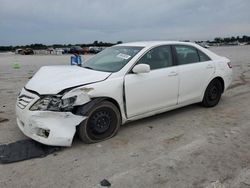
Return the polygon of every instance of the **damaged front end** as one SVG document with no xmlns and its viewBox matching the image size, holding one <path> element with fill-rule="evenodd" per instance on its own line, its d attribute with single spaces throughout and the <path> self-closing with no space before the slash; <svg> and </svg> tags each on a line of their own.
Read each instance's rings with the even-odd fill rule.
<svg viewBox="0 0 250 188">
<path fill-rule="evenodd" d="M 64 146 L 70 146 L 76 131 L 76 126 L 80 124 L 84 120 L 88 118 L 81 113 L 71 113 L 77 107 L 86 103 L 89 103 L 91 100 L 86 92 L 69 92 L 63 95 L 49 95 L 39 96 L 31 91 L 27 91 L 26 89 L 23 89 L 18 97 L 17 102 L 16 108 L 17 118 L 17 123 L 21 131 L 27 136 L 37 141 L 47 145 Z"/>
</svg>

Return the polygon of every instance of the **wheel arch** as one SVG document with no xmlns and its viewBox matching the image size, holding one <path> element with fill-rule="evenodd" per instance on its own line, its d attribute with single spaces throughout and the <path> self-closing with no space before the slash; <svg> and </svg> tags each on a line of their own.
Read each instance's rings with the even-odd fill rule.
<svg viewBox="0 0 250 188">
<path fill-rule="evenodd" d="M 73 111 L 74 114 L 81 115 L 83 116 L 97 104 L 103 101 L 108 101 L 115 105 L 119 111 L 122 117 L 122 112 L 119 104 L 115 99 L 108 97 L 97 97 L 95 98 L 91 98 L 93 99 L 89 102 L 80 106 L 77 106 Z"/>
<path fill-rule="evenodd" d="M 217 76 L 212 79 L 211 79 L 206 88 L 204 92 L 203 97 L 201 103 L 204 107 L 212 107 L 216 106 L 219 102 L 222 94 L 224 91 L 225 84 L 223 78 L 219 76 Z M 209 99 L 208 95 L 209 95 L 206 90 L 210 91 L 212 90 L 207 90 L 210 89 L 211 88 L 210 84 L 213 83 L 215 83 L 216 80 L 216 83 L 220 83 L 222 87 L 222 91 L 219 93 L 218 91 L 217 93 L 215 97 L 216 98 Z"/>
<path fill-rule="evenodd" d="M 220 76 L 216 76 L 212 78 L 211 78 L 207 84 L 207 85 L 203 87 L 205 87 L 202 93 L 200 100 L 203 100 L 205 93 L 206 90 L 208 86 L 212 81 L 216 79 L 220 81 L 222 85 L 222 93 L 224 93 L 225 87 L 224 79 Z"/>
<path fill-rule="evenodd" d="M 93 98 L 87 103 L 83 105 L 77 107 L 76 110 L 77 115 L 81 115 L 87 117 L 87 119 L 83 121 L 78 125 L 76 129 L 80 139 L 85 143 L 88 144 L 95 143 L 106 140 L 116 135 L 122 122 L 121 112 L 120 109 L 119 105 L 114 99 L 107 97 L 96 97 L 98 98 Z M 93 110 L 101 106 L 102 108 L 102 105 L 106 105 L 113 110 L 115 116 L 117 121 L 108 121 L 112 123 L 112 124 L 107 125 L 107 121 L 106 123 L 107 129 L 104 130 L 104 132 L 96 133 L 91 132 L 89 126 L 88 119 L 92 117 L 92 115 L 95 111 Z M 98 122 L 93 123 L 96 125 L 97 123 Z M 106 120 L 101 120 L 104 121 Z M 100 129 L 100 124 L 99 127 Z M 102 126 L 101 129 L 103 128 Z"/>
<path fill-rule="evenodd" d="M 114 104 L 118 109 L 121 115 L 121 109 L 119 103 L 114 99 L 110 97 L 104 97 L 103 101 L 104 100 L 108 101 Z"/>
<path fill-rule="evenodd" d="M 211 83 L 212 81 L 217 79 L 218 80 L 219 80 L 222 85 L 222 93 L 224 93 L 225 87 L 225 83 L 222 77 L 218 76 L 214 78 L 208 83 Z"/>
</svg>

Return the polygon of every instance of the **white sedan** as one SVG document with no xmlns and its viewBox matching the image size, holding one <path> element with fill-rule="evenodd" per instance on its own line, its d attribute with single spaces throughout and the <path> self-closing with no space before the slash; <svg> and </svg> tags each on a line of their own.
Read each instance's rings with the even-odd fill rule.
<svg viewBox="0 0 250 188">
<path fill-rule="evenodd" d="M 222 94 L 228 87 L 232 81 L 232 68 L 229 59 L 219 56 L 208 50 L 194 43 L 161 41 L 156 42 L 140 42 L 121 44 L 106 49 L 84 63 L 83 67 L 75 66 L 48 66 L 42 67 L 26 85 L 18 96 L 16 105 L 17 123 L 22 132 L 27 136 L 39 142 L 49 145 L 70 146 L 76 131 L 84 143 L 92 143 L 99 142 L 112 137 L 117 133 L 120 125 L 132 120 L 136 120 L 164 112 L 194 103 L 200 103 L 206 107 L 212 107 L 218 104 Z"/>
</svg>

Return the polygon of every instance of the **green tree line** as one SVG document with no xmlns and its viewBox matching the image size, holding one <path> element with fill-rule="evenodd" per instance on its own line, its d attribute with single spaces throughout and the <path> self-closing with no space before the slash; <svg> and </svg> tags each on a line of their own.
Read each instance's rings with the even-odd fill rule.
<svg viewBox="0 0 250 188">
<path fill-rule="evenodd" d="M 245 35 L 241 37 L 240 36 L 234 37 L 235 36 L 222 38 L 219 37 L 215 38 L 214 41 L 216 43 L 231 43 L 235 42 L 246 43 L 250 43 L 250 36 L 247 36 Z"/>
<path fill-rule="evenodd" d="M 30 48 L 35 50 L 51 48 L 69 48 L 73 46 L 79 46 L 83 48 L 86 47 L 92 46 L 103 47 L 103 46 L 107 47 L 122 43 L 122 41 L 117 41 L 117 43 L 113 43 L 98 41 L 94 41 L 93 43 L 83 44 L 57 44 L 49 45 L 39 44 L 39 43 L 27 45 L 9 46 L 0 46 L 0 52 L 11 51 L 15 51 L 15 50 L 20 48 L 22 49 L 26 48 Z M 246 43 L 250 44 L 250 36 L 243 35 L 243 36 L 239 37 L 241 36 L 233 37 L 235 36 L 230 37 L 226 37 L 222 38 L 223 37 L 217 37 L 212 41 L 205 41 L 208 43 L 231 43 L 235 42 Z M 201 42 L 203 41 L 198 41 Z"/>
<path fill-rule="evenodd" d="M 98 41 L 94 41 L 93 43 L 83 44 L 57 44 L 49 45 L 39 44 L 39 43 L 27 45 L 7 46 L 0 46 L 0 52 L 13 51 L 15 51 L 17 49 L 23 49 L 30 48 L 34 50 L 38 50 L 50 48 L 69 48 L 73 46 L 78 46 L 82 47 L 82 48 L 91 46 L 104 47 L 104 46 L 106 47 L 113 46 L 113 45 L 122 43 L 122 41 L 117 41 L 117 43 L 113 43 Z"/>
</svg>

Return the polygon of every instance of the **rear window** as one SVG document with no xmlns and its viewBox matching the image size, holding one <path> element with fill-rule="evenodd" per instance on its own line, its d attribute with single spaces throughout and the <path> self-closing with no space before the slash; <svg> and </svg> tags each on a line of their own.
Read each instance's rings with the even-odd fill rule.
<svg viewBox="0 0 250 188">
<path fill-rule="evenodd" d="M 200 58 L 200 62 L 209 61 L 211 60 L 207 55 L 199 50 L 198 49 L 198 53 Z"/>
</svg>

